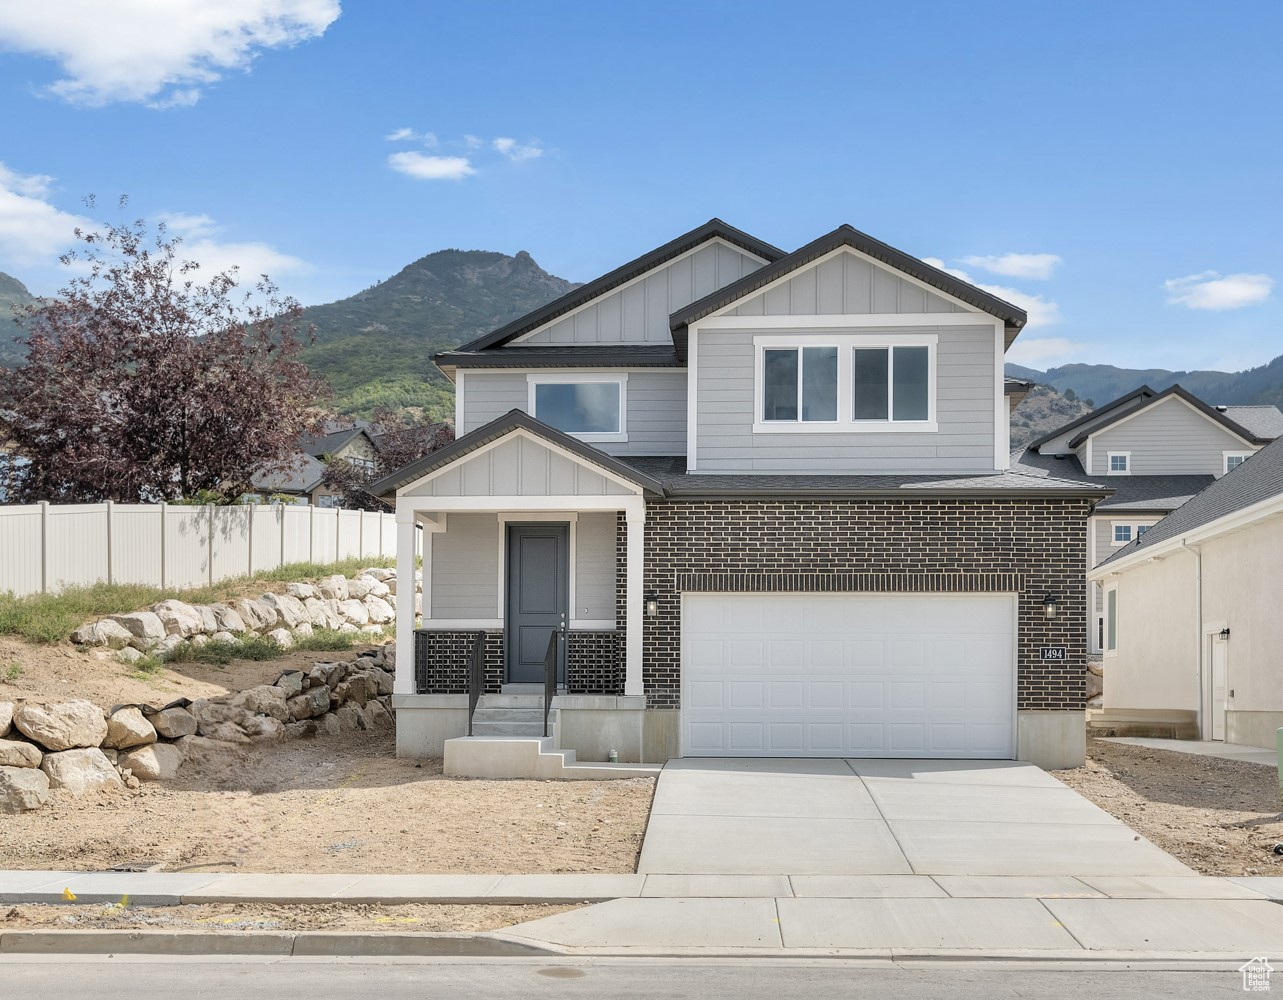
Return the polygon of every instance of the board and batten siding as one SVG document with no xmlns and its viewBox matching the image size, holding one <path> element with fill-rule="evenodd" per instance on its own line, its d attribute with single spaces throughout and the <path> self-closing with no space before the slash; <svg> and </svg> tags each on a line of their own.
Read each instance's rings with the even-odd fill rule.
<svg viewBox="0 0 1283 1000">
<path fill-rule="evenodd" d="M 654 269 L 639 280 L 599 297 L 580 309 L 560 318 L 508 345 L 508 349 L 520 349 L 523 345 L 534 346 L 581 344 L 671 344 L 669 318 L 672 313 L 763 266 L 763 262 L 726 243 L 711 241 L 695 251 Z"/>
<path fill-rule="evenodd" d="M 900 334 L 937 334 L 937 432 L 820 432 L 754 433 L 755 401 L 755 338 L 769 331 L 701 331 L 697 341 L 698 472 L 817 473 L 933 473 L 986 471 L 994 468 L 995 335 L 992 325 L 938 327 L 925 323 L 920 327 L 897 327 L 892 330 L 822 331 L 845 337 L 855 332 L 875 343 Z M 771 336 L 808 335 L 818 331 L 770 331 Z"/>
<path fill-rule="evenodd" d="M 840 251 L 814 267 L 803 270 L 790 279 L 778 282 L 764 292 L 746 300 L 728 314 L 738 316 L 805 315 L 903 314 L 964 312 L 968 310 L 848 251 Z"/>
<path fill-rule="evenodd" d="M 626 393 L 626 429 L 629 439 L 624 442 L 593 442 L 593 447 L 612 455 L 684 455 L 686 450 L 687 372 L 683 369 L 664 369 L 653 371 L 629 371 Z M 528 411 L 529 390 L 526 371 L 467 371 L 465 384 L 462 434 L 471 432 L 514 409 Z M 610 369 L 583 369 L 584 374 L 611 373 Z"/>
<path fill-rule="evenodd" d="M 505 528 L 495 513 L 461 514 L 447 514 L 446 531 L 431 533 L 431 582 L 428 613 L 431 623 L 448 626 L 450 620 L 493 620 L 502 616 L 499 598 L 499 561 L 503 550 L 501 542 Z M 597 623 L 614 621 L 616 600 L 616 515 L 612 512 L 580 513 L 572 533 L 572 558 L 575 568 L 575 592 L 571 620 L 590 620 Z"/>
<path fill-rule="evenodd" d="M 1223 451 L 1256 451 L 1255 446 L 1249 444 L 1175 397 L 1169 397 L 1117 425 L 1095 433 L 1091 440 L 1092 467 L 1088 474 L 1098 476 L 1108 475 L 1109 452 L 1130 452 L 1131 475 L 1221 475 L 1223 471 Z"/>
<path fill-rule="evenodd" d="M 430 478 L 405 490 L 401 495 L 424 497 L 592 496 L 632 496 L 635 492 L 602 474 L 533 439 L 516 433 L 492 447 L 458 459 Z"/>
</svg>

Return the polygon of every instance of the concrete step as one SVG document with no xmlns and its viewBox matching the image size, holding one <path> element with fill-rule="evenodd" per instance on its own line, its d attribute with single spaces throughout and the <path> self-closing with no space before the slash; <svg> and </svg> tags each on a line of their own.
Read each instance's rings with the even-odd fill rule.
<svg viewBox="0 0 1283 1000">
<path fill-rule="evenodd" d="M 528 722 L 495 722 L 479 721 L 474 719 L 473 728 L 473 737 L 488 736 L 507 736 L 543 738 L 543 727 L 542 720 L 536 723 Z"/>
<path fill-rule="evenodd" d="M 538 723 L 542 727 L 544 716 L 542 706 L 536 709 L 514 708 L 483 708 L 479 706 L 474 714 L 474 722 Z"/>
<path fill-rule="evenodd" d="M 538 694 L 483 694 L 478 702 L 478 710 L 485 709 L 537 709 L 541 711 L 544 703 L 542 691 Z"/>
</svg>

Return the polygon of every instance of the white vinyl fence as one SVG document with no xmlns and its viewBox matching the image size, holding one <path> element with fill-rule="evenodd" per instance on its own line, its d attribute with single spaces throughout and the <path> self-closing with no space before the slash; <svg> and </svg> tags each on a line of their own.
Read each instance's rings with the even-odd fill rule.
<svg viewBox="0 0 1283 1000">
<path fill-rule="evenodd" d="M 97 582 L 134 583 L 170 588 L 195 587 L 300 562 L 331 563 L 340 559 L 395 556 L 396 530 L 394 514 L 287 505 L 197 506 L 157 504 L 106 504 L 0 506 L 0 593 L 10 591 L 19 596 Z"/>
</svg>

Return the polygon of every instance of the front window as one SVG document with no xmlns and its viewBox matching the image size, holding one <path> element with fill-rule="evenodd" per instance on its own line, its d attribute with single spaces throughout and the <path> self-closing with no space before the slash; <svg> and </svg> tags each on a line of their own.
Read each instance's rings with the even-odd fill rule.
<svg viewBox="0 0 1283 1000">
<path fill-rule="evenodd" d="M 1116 587 L 1106 591 L 1105 640 L 1105 651 L 1114 653 L 1117 649 L 1117 591 Z"/>
<path fill-rule="evenodd" d="M 886 348 L 856 348 L 853 353 L 854 420 L 901 421 L 926 421 L 929 417 L 929 350 L 924 345 Z"/>
<path fill-rule="evenodd" d="M 1127 524 L 1116 524 L 1113 526 L 1114 536 L 1114 543 L 1119 545 L 1129 543 L 1132 539 L 1132 526 Z"/>
<path fill-rule="evenodd" d="M 626 375 L 605 378 L 530 376 L 530 411 L 535 418 L 553 427 L 585 440 L 626 440 L 624 420 L 624 398 Z"/>
<path fill-rule="evenodd" d="M 763 356 L 763 421 L 834 422 L 837 418 L 837 348 L 826 346 L 766 349 Z"/>
</svg>

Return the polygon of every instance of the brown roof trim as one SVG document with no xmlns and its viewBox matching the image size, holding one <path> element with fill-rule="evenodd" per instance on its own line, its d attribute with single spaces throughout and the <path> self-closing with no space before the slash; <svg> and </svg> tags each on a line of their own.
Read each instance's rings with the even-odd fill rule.
<svg viewBox="0 0 1283 1000">
<path fill-rule="evenodd" d="M 1156 395 L 1156 391 L 1146 385 L 1142 385 L 1133 391 L 1105 404 L 1070 422 L 1061 426 L 1040 438 L 1029 443 L 1026 448 L 1035 450 L 1042 445 L 1060 436 L 1142 396 L 1148 399 Z"/>
<path fill-rule="evenodd" d="M 803 267 L 839 247 L 849 246 L 929 285 L 1003 320 L 1008 330 L 1008 343 L 1027 322 L 1027 314 L 1017 307 L 848 225 L 844 224 L 833 231 L 676 312 L 670 318 L 670 327 L 679 356 L 686 358 L 688 325 L 759 290 L 769 283 Z"/>
<path fill-rule="evenodd" d="M 460 347 L 459 351 L 475 351 L 500 346 L 555 319 L 561 315 L 664 263 L 713 238 L 719 237 L 769 262 L 775 261 L 784 256 L 784 251 L 731 226 L 716 217 L 706 223 L 612 271 L 567 293 L 550 303 L 486 335 Z"/>
<path fill-rule="evenodd" d="M 514 409 L 458 439 L 448 446 L 438 450 L 368 486 L 365 490 L 376 497 L 384 497 L 436 470 L 515 430 L 525 430 L 643 488 L 647 493 L 662 495 L 664 491 L 662 484 L 629 465 L 530 416 L 521 410 Z"/>
<path fill-rule="evenodd" d="M 1108 419 L 1084 431 L 1069 441 L 1069 447 L 1075 448 L 1089 437 L 1124 418 L 1156 404 L 1172 396 L 1178 397 L 1231 432 L 1248 442 L 1261 445 L 1268 444 L 1271 439 L 1259 437 L 1183 388 L 1178 383 L 1150 398 L 1138 401 L 1114 414 Z"/>
</svg>

